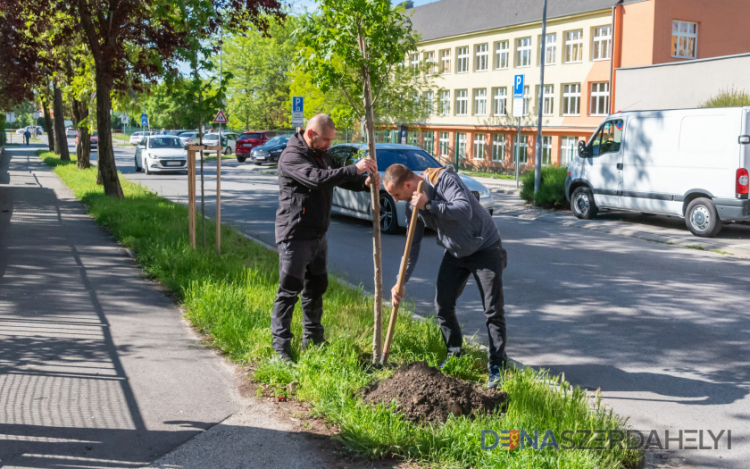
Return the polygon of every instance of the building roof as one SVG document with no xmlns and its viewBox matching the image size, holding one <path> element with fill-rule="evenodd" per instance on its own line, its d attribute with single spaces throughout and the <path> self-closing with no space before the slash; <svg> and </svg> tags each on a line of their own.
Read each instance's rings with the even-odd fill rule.
<svg viewBox="0 0 750 469">
<path fill-rule="evenodd" d="M 543 0 L 442 0 L 410 9 L 407 13 L 413 11 L 411 18 L 415 32 L 421 33 L 421 40 L 424 41 L 463 34 L 483 31 L 542 20 L 543 12 Z M 547 15 L 548 19 L 611 8 L 619 1 L 615 0 L 549 0 Z"/>
</svg>

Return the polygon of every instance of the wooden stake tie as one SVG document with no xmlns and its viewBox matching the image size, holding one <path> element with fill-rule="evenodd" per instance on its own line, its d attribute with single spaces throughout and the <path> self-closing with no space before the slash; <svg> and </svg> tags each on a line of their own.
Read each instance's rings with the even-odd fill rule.
<svg viewBox="0 0 750 469">
<path fill-rule="evenodd" d="M 412 213 L 403 257 L 401 263 L 398 281 L 398 290 L 401 294 L 404 290 L 406 270 L 416 227 L 419 210 L 414 206 Z M 394 304 L 391 314 L 387 333 L 384 345 L 381 361 L 381 365 L 385 365 L 388 359 L 398 313 L 399 306 Z M 424 182 L 422 179 L 418 185 L 417 192 L 421 194 L 424 188 Z"/>
</svg>

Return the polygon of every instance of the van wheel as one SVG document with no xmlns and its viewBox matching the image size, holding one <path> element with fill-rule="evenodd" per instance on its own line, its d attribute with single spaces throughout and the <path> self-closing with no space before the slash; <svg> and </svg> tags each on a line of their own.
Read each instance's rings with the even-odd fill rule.
<svg viewBox="0 0 750 469">
<path fill-rule="evenodd" d="M 718 216 L 718 212 L 710 198 L 701 197 L 691 201 L 687 208 L 685 216 L 686 227 L 695 235 L 702 237 L 712 237 L 718 234 L 724 226 Z"/>
<path fill-rule="evenodd" d="M 397 212 L 395 203 L 391 197 L 391 196 L 386 193 L 381 193 L 380 198 L 380 223 L 381 231 L 387 234 L 394 234 L 398 233 L 399 229 L 397 218 Z"/>
<path fill-rule="evenodd" d="M 598 214 L 598 208 L 595 203 L 591 190 L 587 187 L 577 187 L 571 197 L 571 209 L 578 219 L 592 219 Z"/>
<path fill-rule="evenodd" d="M 244 157 L 237 156 L 237 161 L 241 163 L 244 163 L 246 160 L 246 158 Z"/>
</svg>

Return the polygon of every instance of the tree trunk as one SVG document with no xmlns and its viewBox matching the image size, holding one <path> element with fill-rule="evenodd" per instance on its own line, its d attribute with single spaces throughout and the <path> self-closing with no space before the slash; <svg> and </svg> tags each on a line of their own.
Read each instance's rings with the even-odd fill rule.
<svg viewBox="0 0 750 469">
<path fill-rule="evenodd" d="M 98 173 L 104 188 L 105 194 L 119 199 L 124 198 L 117 171 L 112 143 L 110 110 L 111 106 L 111 84 L 110 79 L 104 77 L 104 72 L 101 65 L 97 63 L 96 70 L 96 104 L 98 140 L 98 150 L 97 159 Z"/>
<path fill-rule="evenodd" d="M 373 364 L 380 363 L 382 352 L 382 329 L 383 325 L 382 314 L 383 293 L 382 282 L 382 264 L 380 222 L 380 205 L 379 201 L 380 187 L 370 186 L 372 209 L 373 239 L 374 281 L 374 320 L 373 343 Z M 374 122 L 374 117 L 369 69 L 363 63 L 361 70 L 363 82 L 364 106 L 368 140 L 368 157 L 377 162 L 375 145 Z M 363 57 L 367 57 L 366 43 L 360 28 L 358 37 L 360 47 Z"/>
<path fill-rule="evenodd" d="M 77 167 L 80 169 L 85 169 L 90 168 L 90 136 L 88 127 L 84 126 L 80 126 L 80 121 L 81 122 L 88 117 L 88 108 L 85 102 L 73 99 L 73 109 L 75 118 L 79 126 L 79 139 L 76 147 L 77 161 Z"/>
<path fill-rule="evenodd" d="M 65 131 L 63 102 L 62 97 L 62 93 L 56 82 L 53 82 L 53 92 L 54 96 L 53 100 L 54 112 L 55 148 L 56 154 L 60 155 L 61 161 L 70 161 L 70 155 L 68 150 L 67 139 Z"/>
<path fill-rule="evenodd" d="M 40 100 L 44 115 L 44 123 L 45 131 L 48 137 L 48 143 L 49 151 L 54 152 L 55 150 L 54 128 L 51 116 L 49 110 L 49 105 L 46 97 L 42 96 L 41 95 Z"/>
</svg>

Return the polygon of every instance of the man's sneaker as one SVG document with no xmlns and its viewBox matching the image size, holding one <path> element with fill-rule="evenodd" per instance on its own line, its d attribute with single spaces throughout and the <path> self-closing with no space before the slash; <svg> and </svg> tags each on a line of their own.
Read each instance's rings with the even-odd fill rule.
<svg viewBox="0 0 750 469">
<path fill-rule="evenodd" d="M 497 387 L 500 383 L 502 379 L 502 374 L 503 368 L 495 364 L 489 366 L 489 378 L 487 388 L 493 389 Z"/>
<path fill-rule="evenodd" d="M 453 357 L 458 358 L 462 357 L 464 352 L 460 350 L 460 352 L 453 353 L 449 353 L 446 359 L 442 361 L 439 365 L 439 368 L 442 369 L 446 366 Z"/>
<path fill-rule="evenodd" d="M 276 358 L 279 360 L 291 365 L 293 362 L 291 354 L 285 351 L 283 352 L 278 352 L 277 350 L 276 354 Z"/>
</svg>

